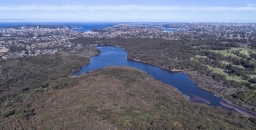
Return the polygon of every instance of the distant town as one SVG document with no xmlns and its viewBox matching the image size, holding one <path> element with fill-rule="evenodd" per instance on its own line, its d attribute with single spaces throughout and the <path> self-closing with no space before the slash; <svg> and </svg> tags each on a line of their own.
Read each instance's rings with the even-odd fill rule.
<svg viewBox="0 0 256 130">
<path fill-rule="evenodd" d="M 65 26 L 25 26 L 2 28 L 0 30 L 0 56 L 1 60 L 6 60 L 12 58 L 41 55 L 46 54 L 55 54 L 65 49 L 68 49 L 72 51 L 79 49 L 81 45 L 72 43 L 71 40 L 80 37 L 103 38 L 115 38 L 119 37 L 126 38 L 131 38 L 135 37 L 142 38 L 160 38 L 168 40 L 177 40 L 181 39 L 185 37 L 194 40 L 208 38 L 214 38 L 215 40 L 219 40 L 224 43 L 233 40 L 238 41 L 239 46 L 245 46 L 249 45 L 252 41 L 256 39 L 256 24 L 244 24 L 236 23 L 238 24 L 224 23 L 125 23 L 123 24 L 118 24 L 111 27 L 102 28 L 84 32 L 80 32 L 72 30 L 71 27 Z M 75 27 L 79 29 L 81 27 Z"/>
</svg>

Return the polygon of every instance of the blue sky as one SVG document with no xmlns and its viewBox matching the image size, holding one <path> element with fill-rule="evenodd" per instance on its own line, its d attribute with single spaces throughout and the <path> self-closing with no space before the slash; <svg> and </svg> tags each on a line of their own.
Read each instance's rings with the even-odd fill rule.
<svg viewBox="0 0 256 130">
<path fill-rule="evenodd" d="M 0 22 L 13 22 L 17 21 L 32 22 L 251 22 L 256 23 L 256 0 L 41 0 L 0 0 Z"/>
</svg>

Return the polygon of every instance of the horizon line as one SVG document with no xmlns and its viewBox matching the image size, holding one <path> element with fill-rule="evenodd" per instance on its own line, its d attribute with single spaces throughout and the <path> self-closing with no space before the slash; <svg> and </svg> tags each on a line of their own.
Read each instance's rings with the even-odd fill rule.
<svg viewBox="0 0 256 130">
<path fill-rule="evenodd" d="M 192 22 L 186 21 L 0 21 L 0 23 L 256 23 L 256 22 L 214 22 L 206 21 L 208 22 L 196 21 L 190 21 Z"/>
<path fill-rule="evenodd" d="M 36 10 L 55 11 L 62 11 L 66 10 L 71 11 L 82 11 L 84 10 L 93 11 L 97 10 L 102 11 L 108 10 L 117 11 L 128 11 L 132 10 L 149 11 L 172 11 L 176 10 L 183 11 L 256 11 L 256 6 L 247 4 L 246 6 L 240 6 L 236 7 L 228 6 L 174 6 L 146 5 L 104 5 L 96 6 L 74 5 L 30 5 L 10 6 L 0 6 L 0 11 L 21 11 Z"/>
</svg>

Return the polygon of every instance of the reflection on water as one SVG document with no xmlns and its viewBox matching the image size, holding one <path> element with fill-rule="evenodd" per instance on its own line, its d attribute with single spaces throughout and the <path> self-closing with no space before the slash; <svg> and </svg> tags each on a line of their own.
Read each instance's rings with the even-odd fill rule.
<svg viewBox="0 0 256 130">
<path fill-rule="evenodd" d="M 190 98 L 189 102 L 190 101 L 195 102 L 201 102 L 209 105 L 210 103 L 211 102 L 207 100 L 202 98 L 195 95 L 191 95 Z"/>
</svg>

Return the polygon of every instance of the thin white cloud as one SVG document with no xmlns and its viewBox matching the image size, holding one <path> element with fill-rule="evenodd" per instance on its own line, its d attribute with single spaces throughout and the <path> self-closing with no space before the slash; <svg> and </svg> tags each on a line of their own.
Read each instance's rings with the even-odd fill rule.
<svg viewBox="0 0 256 130">
<path fill-rule="evenodd" d="M 251 1 L 246 1 L 242 0 L 244 1 L 237 1 L 232 3 L 239 4 L 249 3 Z"/>
<path fill-rule="evenodd" d="M 85 7 L 81 5 L 82 6 L 78 5 L 68 5 L 58 6 L 48 5 L 44 6 L 36 5 L 25 5 L 23 6 L 0 6 L 0 11 L 9 11 L 7 10 L 11 11 L 20 10 L 18 11 L 33 10 L 45 10 L 52 11 L 65 10 L 69 10 L 78 11 L 87 9 Z"/>
<path fill-rule="evenodd" d="M 79 11 L 88 10 L 92 11 L 97 10 L 106 11 L 104 10 L 121 11 L 139 10 L 142 11 L 189 11 L 256 11 L 256 6 L 255 6 L 251 4 L 246 5 L 248 6 L 235 7 L 231 7 L 217 6 L 213 7 L 209 6 L 157 6 L 137 5 L 123 5 L 107 6 L 109 5 L 103 6 L 94 6 L 74 5 L 66 5 L 60 6 L 48 5 L 42 6 L 44 5 L 33 5 L 15 6 L 0 6 L 0 11 L 28 11 L 37 10 L 56 11 L 66 10 L 69 11 Z"/>
<path fill-rule="evenodd" d="M 247 6 L 250 7 L 254 7 L 256 5 L 252 3 L 247 3 Z"/>
<path fill-rule="evenodd" d="M 207 7 L 199 6 L 201 7 L 187 6 L 153 6 L 135 5 L 121 5 L 117 6 L 93 6 L 87 7 L 87 9 L 94 10 L 110 10 L 123 11 L 134 10 L 151 11 L 172 11 L 176 10 L 185 11 L 256 11 L 256 7 L 249 6 L 243 7 Z"/>
</svg>

